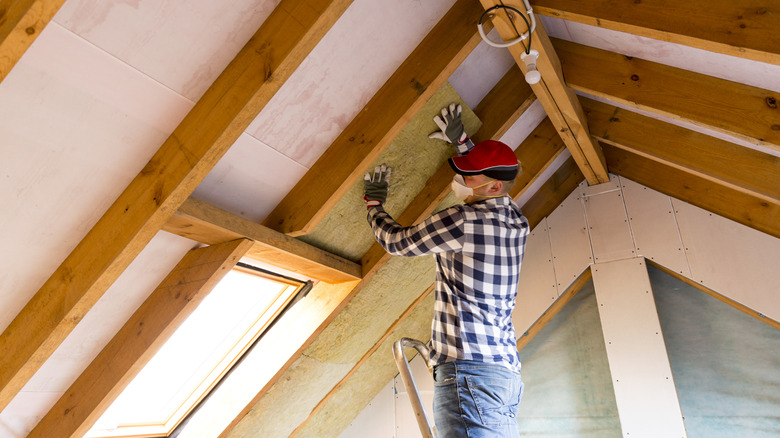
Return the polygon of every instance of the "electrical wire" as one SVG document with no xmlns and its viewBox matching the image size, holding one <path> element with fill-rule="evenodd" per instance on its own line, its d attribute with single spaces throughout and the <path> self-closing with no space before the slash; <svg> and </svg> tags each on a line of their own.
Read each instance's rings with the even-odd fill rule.
<svg viewBox="0 0 780 438">
<path fill-rule="evenodd" d="M 480 18 L 478 24 L 479 31 L 486 43 L 495 47 L 507 47 L 515 44 L 525 39 L 522 35 L 516 39 L 507 43 L 499 44 L 489 40 L 482 30 L 482 24 L 484 17 L 494 10 L 501 9 L 511 10 L 519 15 L 526 23 L 528 30 L 528 44 L 525 48 L 528 55 L 530 53 L 532 26 L 528 19 L 524 14 L 514 7 L 503 5 L 496 5 L 484 11 Z"/>
</svg>

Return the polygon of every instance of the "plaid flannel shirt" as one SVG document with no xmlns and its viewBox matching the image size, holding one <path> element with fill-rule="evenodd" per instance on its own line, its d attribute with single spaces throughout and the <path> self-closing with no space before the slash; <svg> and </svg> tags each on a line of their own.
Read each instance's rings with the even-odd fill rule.
<svg viewBox="0 0 780 438">
<path fill-rule="evenodd" d="M 380 206 L 369 209 L 368 220 L 378 242 L 392 255 L 411 256 L 435 254 L 436 263 L 435 306 L 430 346 L 432 366 L 458 359 L 471 360 L 500 364 L 516 372 L 520 372 L 520 361 L 516 347 L 516 338 L 511 318 L 515 305 L 518 280 L 526 239 L 530 229 L 528 222 L 511 198 L 504 196 L 466 205 L 457 205 L 435 214 L 422 223 L 411 227 L 402 227 Z"/>
</svg>

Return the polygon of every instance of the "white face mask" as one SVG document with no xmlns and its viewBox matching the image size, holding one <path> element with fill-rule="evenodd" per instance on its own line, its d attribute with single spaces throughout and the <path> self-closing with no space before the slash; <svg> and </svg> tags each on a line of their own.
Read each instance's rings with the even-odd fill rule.
<svg viewBox="0 0 780 438">
<path fill-rule="evenodd" d="M 475 195 L 473 189 L 481 187 L 487 185 L 491 183 L 496 180 L 492 180 L 480 185 L 473 188 L 466 186 L 465 181 L 463 176 L 458 174 L 454 177 L 452 182 L 451 187 L 456 197 L 464 202 L 469 196 Z"/>
</svg>

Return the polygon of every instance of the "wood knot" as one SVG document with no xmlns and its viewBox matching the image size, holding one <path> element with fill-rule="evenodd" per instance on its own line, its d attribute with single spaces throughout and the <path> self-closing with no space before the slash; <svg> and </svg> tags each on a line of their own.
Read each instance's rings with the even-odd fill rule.
<svg viewBox="0 0 780 438">
<path fill-rule="evenodd" d="M 763 7 L 756 10 L 756 15 L 763 15 L 767 13 L 768 11 L 768 9 Z"/>
<path fill-rule="evenodd" d="M 766 103 L 769 108 L 776 109 L 777 107 L 777 101 L 775 97 L 770 96 L 765 99 L 765 101 Z"/>
<path fill-rule="evenodd" d="M 608 120 L 611 122 L 620 122 L 620 119 L 616 117 L 612 117 Z"/>
<path fill-rule="evenodd" d="M 635 74 L 630 77 L 630 79 L 633 81 L 637 81 L 639 80 L 639 76 Z"/>
<path fill-rule="evenodd" d="M 770 128 L 774 131 L 780 131 L 780 125 L 776 124 L 772 124 Z"/>
<path fill-rule="evenodd" d="M 418 95 L 422 95 L 425 92 L 426 88 L 424 85 L 415 79 L 411 79 L 411 84 L 412 88 L 416 91 Z"/>
<path fill-rule="evenodd" d="M 738 26 L 742 29 L 745 29 L 747 27 L 746 24 L 742 23 Z"/>
<path fill-rule="evenodd" d="M 34 27 L 30 26 L 25 29 L 26 34 L 28 35 L 32 35 L 36 32 Z"/>
</svg>

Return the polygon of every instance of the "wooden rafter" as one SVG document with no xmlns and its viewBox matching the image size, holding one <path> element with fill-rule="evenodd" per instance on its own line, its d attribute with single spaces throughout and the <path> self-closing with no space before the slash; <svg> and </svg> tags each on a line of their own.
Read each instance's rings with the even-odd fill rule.
<svg viewBox="0 0 780 438">
<path fill-rule="evenodd" d="M 532 89 L 544 108 L 589 184 L 593 185 L 610 181 L 603 155 L 597 142 L 590 136 L 585 118 L 574 91 L 564 81 L 558 57 L 540 20 L 537 20 L 535 31 L 531 35 L 531 49 L 538 51 L 539 55 L 536 64 L 537 69 L 541 75 L 541 79 L 538 83 L 531 85 Z M 492 20 L 502 38 L 506 41 L 512 40 L 528 30 L 524 21 L 513 12 L 509 12 L 504 8 L 492 12 Z M 521 0 L 480 0 L 486 10 L 497 5 L 502 5 L 526 12 Z M 526 73 L 526 65 L 521 57 L 525 52 L 528 39 L 512 46 L 508 49 L 523 72 Z"/>
<path fill-rule="evenodd" d="M 0 81 L 1 83 L 61 7 L 65 0 L 0 0 Z"/>
<path fill-rule="evenodd" d="M 443 84 L 481 40 L 475 29 L 480 7 L 470 0 L 458 0 L 396 71 L 267 218 L 264 223 L 268 227 L 293 236 L 309 233 L 315 228 L 328 212 L 364 173 L 429 99 Z"/>
<path fill-rule="evenodd" d="M 247 252 L 247 257 L 318 280 L 335 283 L 360 279 L 362 267 L 358 264 L 251 221 L 218 208 L 205 202 L 189 197 L 161 229 L 202 243 L 213 244 L 224 242 L 243 237 L 253 240 L 253 247 Z"/>
<path fill-rule="evenodd" d="M 770 204 L 780 205 L 780 158 L 709 136 L 607 104 L 584 98 L 582 100 L 593 135 L 601 141 L 709 180 L 721 185 L 727 186 L 748 196 L 759 198 Z M 653 135 L 647 136 L 650 131 Z"/>
<path fill-rule="evenodd" d="M 754 144 L 780 150 L 780 109 L 776 106 L 780 98 L 780 93 L 709 76 L 562 40 L 553 39 L 553 44 L 560 57 L 563 70 L 569 86 L 578 91 L 664 116 L 724 133 Z"/>
<path fill-rule="evenodd" d="M 202 300 L 252 246 L 252 242 L 246 238 L 192 250 L 184 257 L 76 380 L 27 437 L 82 437 L 95 423 L 122 391 L 194 310 Z"/>
<path fill-rule="evenodd" d="M 719 53 L 780 65 L 780 35 L 777 31 L 780 21 L 780 9 L 775 2 L 756 2 L 745 0 L 695 0 L 682 2 L 673 0 L 617 2 L 609 0 L 534 0 L 533 6 L 536 13 L 628 33 L 685 45 Z"/>
<path fill-rule="evenodd" d="M 0 336 L 0 351 L 6 352 L 0 359 L 0 410 L 4 408 L 60 344 L 80 320 L 159 230 L 244 130 L 347 7 L 351 0 L 283 0 L 141 171 L 86 236 L 69 255 Z"/>
<path fill-rule="evenodd" d="M 530 188 L 530 187 L 566 148 L 554 125 L 549 118 L 545 118 L 516 149 L 515 154 L 522 165 L 522 172 L 519 176 L 514 187 L 510 190 L 509 194 L 513 199 L 517 199 Z"/>
<path fill-rule="evenodd" d="M 478 132 L 474 133 L 473 140 L 477 142 L 488 139 L 498 139 L 514 124 L 535 99 L 528 85 L 524 83 L 520 70 L 515 66 L 508 71 L 505 75 L 473 111 L 483 123 Z M 450 186 L 454 173 L 446 162 L 430 177 L 422 191 L 418 193 L 402 214 L 395 218 L 399 223 L 405 225 L 415 224 L 427 218 L 451 191 Z M 378 243 L 374 243 L 361 260 L 364 277 L 368 277 L 379 269 L 391 257 Z"/>
</svg>

